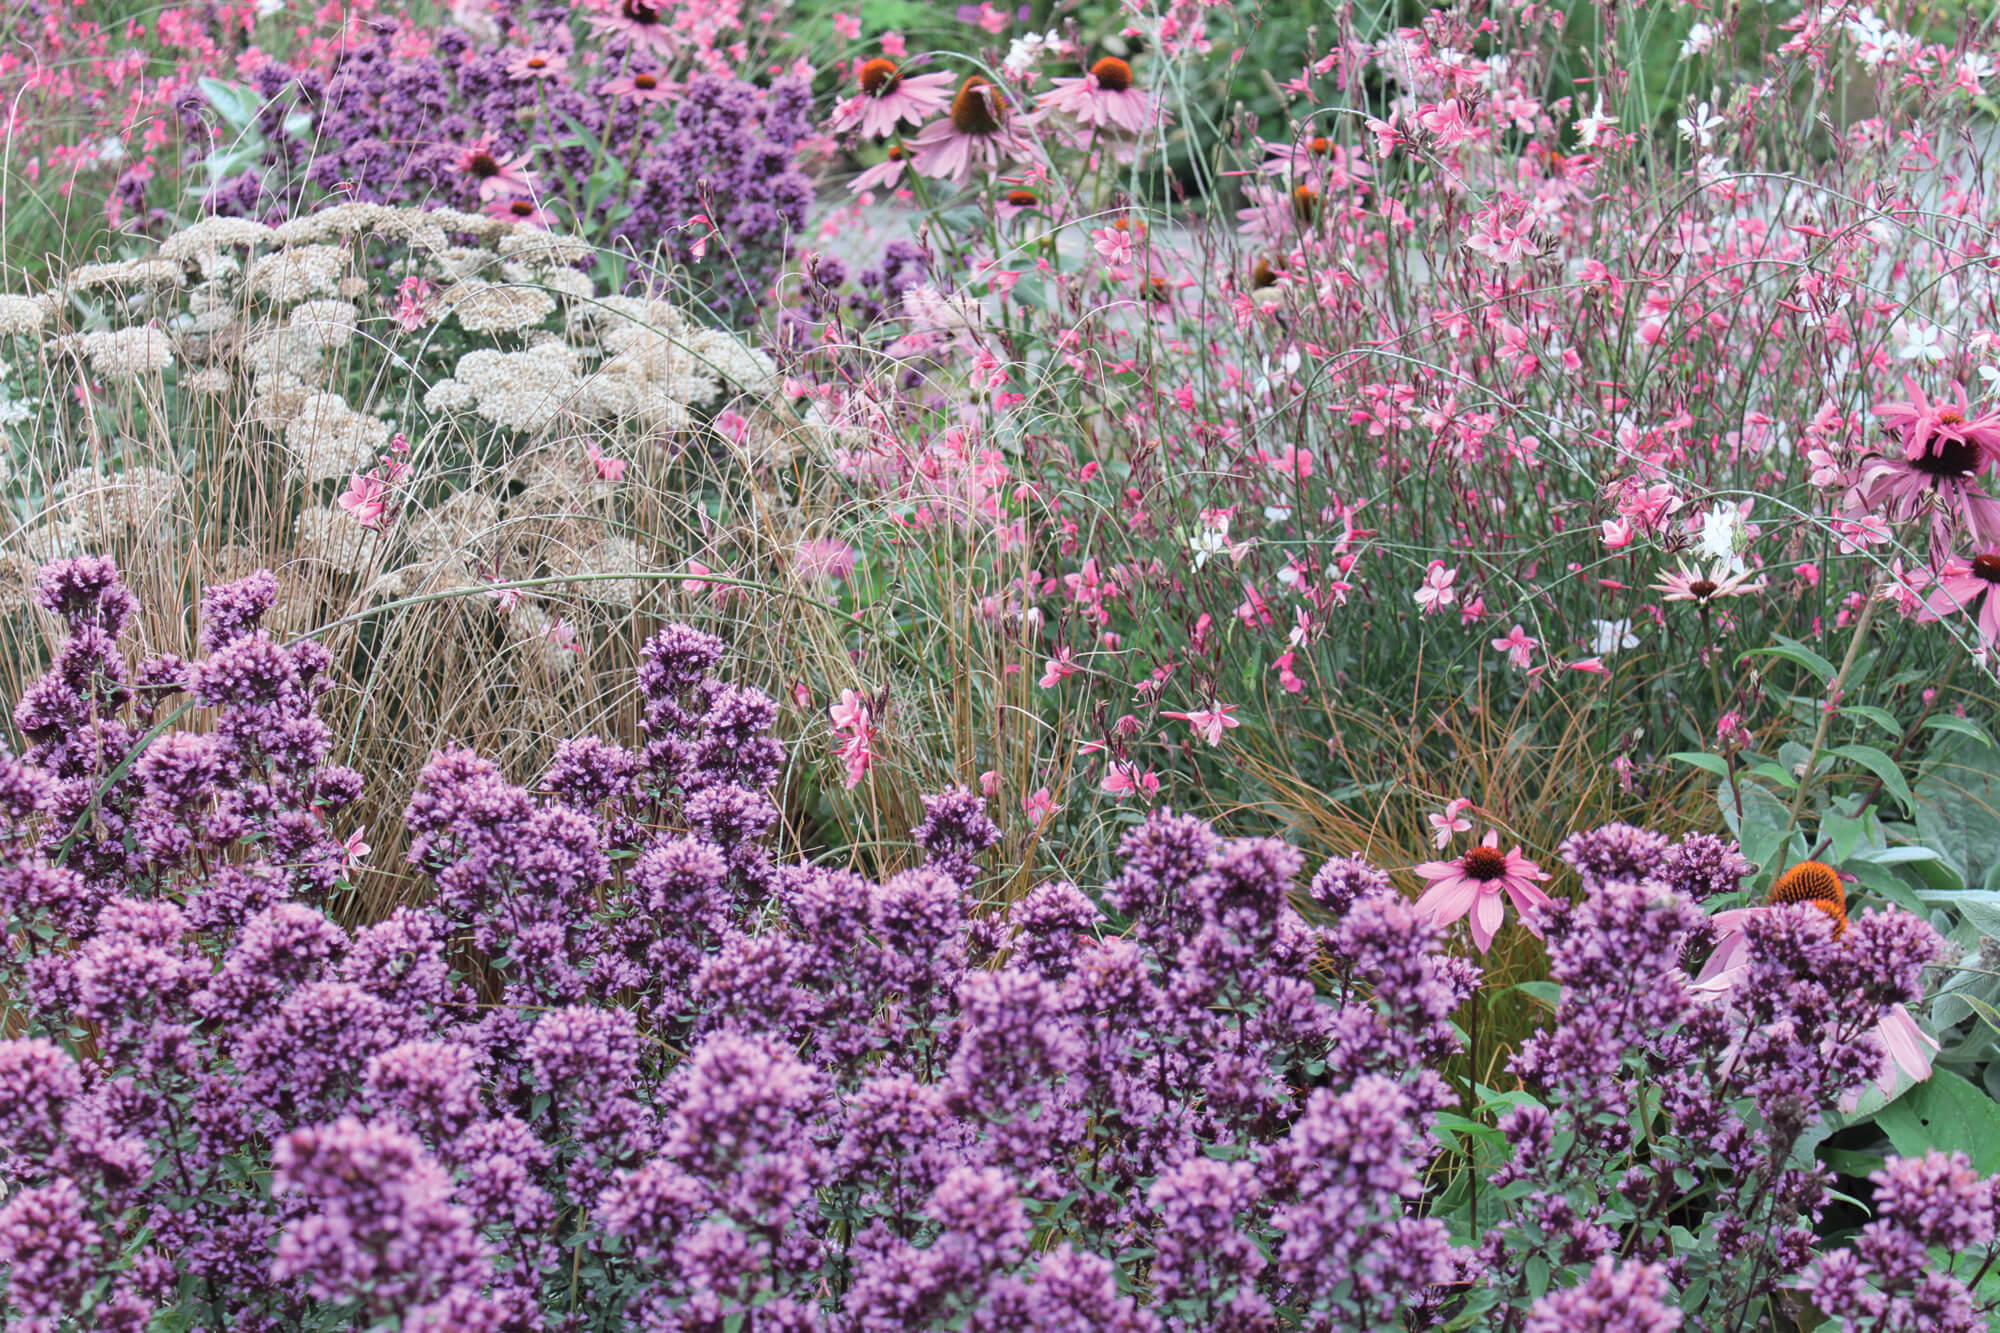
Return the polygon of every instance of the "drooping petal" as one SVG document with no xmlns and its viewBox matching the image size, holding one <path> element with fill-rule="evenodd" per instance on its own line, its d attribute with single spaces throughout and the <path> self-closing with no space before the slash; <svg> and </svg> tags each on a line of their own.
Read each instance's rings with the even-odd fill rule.
<svg viewBox="0 0 2000 1333">
<path fill-rule="evenodd" d="M 1489 884 L 1478 886 L 1477 897 L 1471 919 L 1471 930 L 1474 944 L 1483 953 L 1487 951 L 1504 920 L 1504 901 L 1497 885 Z"/>
</svg>

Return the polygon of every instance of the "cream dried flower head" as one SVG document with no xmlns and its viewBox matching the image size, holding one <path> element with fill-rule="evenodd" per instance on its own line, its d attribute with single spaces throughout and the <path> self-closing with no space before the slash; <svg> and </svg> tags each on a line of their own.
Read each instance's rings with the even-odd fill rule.
<svg viewBox="0 0 2000 1333">
<path fill-rule="evenodd" d="M 248 279 L 252 291 L 282 305 L 336 294 L 351 257 L 343 246 L 315 244 L 284 249 L 263 256 L 251 268 Z"/>
<path fill-rule="evenodd" d="M 108 380 L 129 381 L 144 375 L 160 373 L 172 364 L 171 341 L 162 330 L 144 325 L 114 330 L 93 330 L 76 336 L 75 344 L 88 358 L 94 372 Z"/>
<path fill-rule="evenodd" d="M 456 315 L 461 327 L 468 332 L 486 334 L 518 332 L 538 325 L 555 311 L 557 301 L 548 293 L 531 286 L 491 283 L 471 280 L 449 289 L 439 300 L 438 310 Z"/>
<path fill-rule="evenodd" d="M 387 422 L 355 412 L 338 394 L 321 393 L 310 396 L 285 428 L 284 441 L 297 471 L 311 483 L 342 478 L 368 470 L 389 440 L 391 428 Z"/>
<path fill-rule="evenodd" d="M 15 336 L 32 336 L 40 332 L 48 314 L 42 299 L 30 296 L 9 294 L 0 296 L 0 337 Z"/>
<path fill-rule="evenodd" d="M 345 347 L 356 334 L 359 316 L 357 306 L 348 300 L 322 299 L 305 302 L 292 310 L 287 327 L 297 341 L 318 349 L 337 349 Z"/>
</svg>

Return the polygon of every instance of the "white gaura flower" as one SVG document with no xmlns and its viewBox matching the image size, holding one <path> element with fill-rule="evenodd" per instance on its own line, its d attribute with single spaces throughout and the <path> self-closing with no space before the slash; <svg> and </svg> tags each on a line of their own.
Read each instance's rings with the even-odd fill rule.
<svg viewBox="0 0 2000 1333">
<path fill-rule="evenodd" d="M 1725 567 L 1727 572 L 1733 574 L 1745 572 L 1741 552 L 1746 539 L 1743 516 L 1734 504 L 1719 504 L 1703 516 L 1699 547 L 1703 556 Z"/>
<path fill-rule="evenodd" d="M 1601 657 L 1608 656 L 1619 650 L 1639 647 L 1639 639 L 1632 631 L 1631 619 L 1605 620 L 1594 620 L 1595 636 L 1594 655 Z"/>
<path fill-rule="evenodd" d="M 1916 319 L 1899 319 L 1892 326 L 1891 333 L 1896 345 L 1895 354 L 1898 359 L 1926 364 L 1937 364 L 1947 359 L 1949 352 L 1946 333 L 1935 325 Z"/>
</svg>

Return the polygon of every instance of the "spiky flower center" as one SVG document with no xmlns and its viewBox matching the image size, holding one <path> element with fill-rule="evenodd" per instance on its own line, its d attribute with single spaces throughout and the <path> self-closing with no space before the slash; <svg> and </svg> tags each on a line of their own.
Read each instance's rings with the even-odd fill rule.
<svg viewBox="0 0 2000 1333">
<path fill-rule="evenodd" d="M 1113 92 L 1122 92 L 1132 87 L 1133 77 L 1130 65 L 1122 59 L 1106 56 L 1097 61 L 1091 68 L 1090 72 L 1095 78 L 1100 89 Z"/>
<path fill-rule="evenodd" d="M 1941 482 L 1965 480 L 1975 474 L 1981 461 L 1981 450 L 1976 444 L 1962 439 L 1940 438 L 1932 441 L 1930 447 L 1909 462 L 1912 468 Z"/>
<path fill-rule="evenodd" d="M 1037 206 L 1040 201 L 1033 191 L 1022 189 L 1014 189 L 1008 191 L 1005 196 L 1006 203 L 1021 208 L 1031 208 Z"/>
<path fill-rule="evenodd" d="M 1775 904 L 1807 903 L 1826 913 L 1832 921 L 1836 936 L 1843 932 L 1847 923 L 1845 893 L 1838 874 L 1831 867 L 1816 861 L 1804 861 L 1793 867 L 1777 880 L 1770 893 L 1770 901 Z"/>
<path fill-rule="evenodd" d="M 535 209 L 533 202 L 527 199 L 514 199 L 508 206 L 508 210 L 512 216 L 519 218 L 527 218 L 533 216 Z"/>
<path fill-rule="evenodd" d="M 1253 266 L 1252 273 L 1253 288 L 1260 289 L 1274 285 L 1278 281 L 1277 273 L 1267 258 L 1260 257 Z"/>
<path fill-rule="evenodd" d="M 1469 850 L 1461 860 L 1463 872 L 1468 878 L 1484 883 L 1503 878 L 1507 873 L 1507 857 L 1496 848 L 1480 845 Z"/>
<path fill-rule="evenodd" d="M 2000 583 L 2000 554 L 1981 554 L 1973 558 L 1970 563 L 1972 574 L 1990 583 Z"/>
<path fill-rule="evenodd" d="M 1322 136 L 1312 138 L 1308 145 L 1308 152 L 1315 156 L 1327 156 L 1331 151 L 1332 143 L 1329 138 Z"/>
<path fill-rule="evenodd" d="M 984 136 L 994 135 L 1000 131 L 1005 104 L 998 90 L 987 80 L 976 74 L 967 78 L 952 103 L 951 120 L 955 129 L 962 134 Z"/>
<path fill-rule="evenodd" d="M 1696 599 L 1705 601 L 1714 596 L 1719 589 L 1719 585 L 1713 581 L 1705 578 L 1701 578 L 1692 581 L 1688 586 L 1690 592 Z"/>
<path fill-rule="evenodd" d="M 622 0 L 620 12 L 623 18 L 629 22 L 644 26 L 654 26 L 661 22 L 660 6 L 656 0 Z"/>
<path fill-rule="evenodd" d="M 635 89 L 641 91 L 653 91 L 659 87 L 659 80 L 655 75 L 648 73 L 640 73 L 633 76 L 632 82 Z"/>
<path fill-rule="evenodd" d="M 889 59 L 878 57 L 863 64 L 858 74 L 859 85 L 865 94 L 875 97 L 881 97 L 893 92 L 900 84 L 902 76 L 897 65 Z"/>
<path fill-rule="evenodd" d="M 524 63 L 526 68 L 533 70 L 539 70 L 547 68 L 551 62 L 546 56 L 534 55 L 527 58 Z"/>
<path fill-rule="evenodd" d="M 489 152 L 482 150 L 470 155 L 467 161 L 467 168 L 472 175 L 481 179 L 488 179 L 501 175 L 503 170 L 498 160 Z"/>
<path fill-rule="evenodd" d="M 1292 194 L 1293 210 L 1298 219 L 1304 222 L 1310 222 L 1315 216 L 1320 199 L 1319 192 L 1311 186 L 1302 185 L 1295 188 Z"/>
</svg>

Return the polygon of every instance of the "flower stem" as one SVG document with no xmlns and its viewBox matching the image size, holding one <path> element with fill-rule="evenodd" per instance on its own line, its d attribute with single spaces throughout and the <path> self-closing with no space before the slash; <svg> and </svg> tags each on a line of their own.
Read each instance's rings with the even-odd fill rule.
<svg viewBox="0 0 2000 1333">
<path fill-rule="evenodd" d="M 1878 590 L 1871 590 L 1855 623 L 1852 641 L 1837 673 L 1827 687 L 1827 697 L 1822 706 L 1813 742 L 1791 805 L 1781 847 L 1788 841 L 1796 830 L 1809 792 L 1818 759 L 1827 741 L 1833 714 L 1859 657 L 1880 598 Z"/>
</svg>

